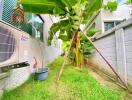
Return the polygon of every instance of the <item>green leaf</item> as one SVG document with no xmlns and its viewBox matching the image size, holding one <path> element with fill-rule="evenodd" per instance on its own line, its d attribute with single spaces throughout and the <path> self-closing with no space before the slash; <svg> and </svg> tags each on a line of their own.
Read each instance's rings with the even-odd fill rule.
<svg viewBox="0 0 132 100">
<path fill-rule="evenodd" d="M 132 0 L 127 0 L 127 4 L 131 4 L 132 2 Z"/>
<path fill-rule="evenodd" d="M 70 8 L 78 3 L 78 0 L 60 0 L 69 8 Z"/>
<path fill-rule="evenodd" d="M 53 14 L 56 15 L 65 15 L 65 11 L 63 9 L 56 7 L 53 9 Z"/>
<path fill-rule="evenodd" d="M 62 3 L 67 7 L 68 7 L 70 10 L 72 6 L 68 0 L 62 0 Z"/>
<path fill-rule="evenodd" d="M 96 12 L 102 7 L 102 0 L 89 0 L 89 2 L 90 3 L 86 4 L 86 8 L 84 12 L 84 19 L 82 20 L 86 21 Z"/>
<path fill-rule="evenodd" d="M 59 37 L 59 39 L 62 39 L 64 41 L 68 41 L 69 40 L 66 34 L 60 34 Z"/>
<path fill-rule="evenodd" d="M 50 30 L 52 33 L 56 33 L 58 30 L 59 32 L 60 26 L 58 23 L 55 23 L 51 26 Z"/>
<path fill-rule="evenodd" d="M 26 12 L 30 12 L 40 14 L 38 13 L 45 14 L 53 14 L 53 9 L 56 7 L 58 7 L 62 9 L 65 9 L 65 5 L 60 1 L 62 0 L 21 0 L 20 3 L 21 5 L 22 3 L 23 8 L 25 11 Z"/>
<path fill-rule="evenodd" d="M 116 10 L 117 9 L 117 5 L 118 5 L 116 1 L 112 2 L 108 2 L 107 5 L 104 6 L 104 8 L 110 10 L 111 12 Z"/>
</svg>

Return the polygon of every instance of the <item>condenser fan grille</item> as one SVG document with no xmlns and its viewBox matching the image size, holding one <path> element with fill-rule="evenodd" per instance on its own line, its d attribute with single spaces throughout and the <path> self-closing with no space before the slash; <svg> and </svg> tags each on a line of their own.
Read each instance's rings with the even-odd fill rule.
<svg viewBox="0 0 132 100">
<path fill-rule="evenodd" d="M 11 57 L 14 52 L 15 48 L 15 39 L 13 35 L 12 35 L 10 30 L 8 29 L 3 28 L 5 27 L 0 26 L 0 62 L 3 62 L 7 60 Z"/>
</svg>

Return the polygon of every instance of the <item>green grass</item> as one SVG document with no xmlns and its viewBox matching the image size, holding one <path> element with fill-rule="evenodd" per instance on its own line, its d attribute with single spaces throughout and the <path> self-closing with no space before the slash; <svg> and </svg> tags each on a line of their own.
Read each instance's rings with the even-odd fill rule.
<svg viewBox="0 0 132 100">
<path fill-rule="evenodd" d="M 12 91 L 7 91 L 5 92 L 3 97 L 2 100 L 121 100 L 122 96 L 124 96 L 124 93 L 125 92 L 114 89 L 109 88 L 111 87 L 102 86 L 91 76 L 88 73 L 88 69 L 84 68 L 81 70 L 80 71 L 76 69 L 72 65 L 68 64 L 66 64 L 63 74 L 60 81 L 57 83 L 55 80 L 57 75 L 59 71 L 63 61 L 62 57 L 57 58 L 52 64 L 49 65 L 50 70 L 49 71 L 49 76 L 47 80 L 45 81 L 35 81 L 32 76 L 25 84 Z"/>
</svg>

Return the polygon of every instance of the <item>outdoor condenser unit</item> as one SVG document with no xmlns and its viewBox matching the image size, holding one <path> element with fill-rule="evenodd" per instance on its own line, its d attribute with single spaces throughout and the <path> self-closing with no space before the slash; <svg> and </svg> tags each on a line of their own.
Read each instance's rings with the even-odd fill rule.
<svg viewBox="0 0 132 100">
<path fill-rule="evenodd" d="M 27 66 L 29 65 L 28 62 L 28 53 L 29 55 L 28 51 L 29 47 L 30 39 L 29 35 L 22 31 L 18 29 L 17 29 L 13 26 L 6 23 L 2 21 L 0 21 L 0 68 L 5 71 L 6 70 Z"/>
</svg>

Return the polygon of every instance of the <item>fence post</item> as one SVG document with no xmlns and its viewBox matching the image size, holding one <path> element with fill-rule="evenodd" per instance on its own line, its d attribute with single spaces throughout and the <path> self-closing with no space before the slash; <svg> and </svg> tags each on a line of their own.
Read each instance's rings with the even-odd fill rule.
<svg viewBox="0 0 132 100">
<path fill-rule="evenodd" d="M 116 64 L 117 62 L 117 70 L 119 75 L 120 75 L 122 79 L 122 81 L 123 79 L 126 84 L 127 86 L 127 72 L 126 57 L 126 51 L 125 44 L 124 35 L 124 31 L 122 27 L 121 29 L 119 29 L 115 31 L 116 43 L 116 48 L 117 60 Z"/>
</svg>

